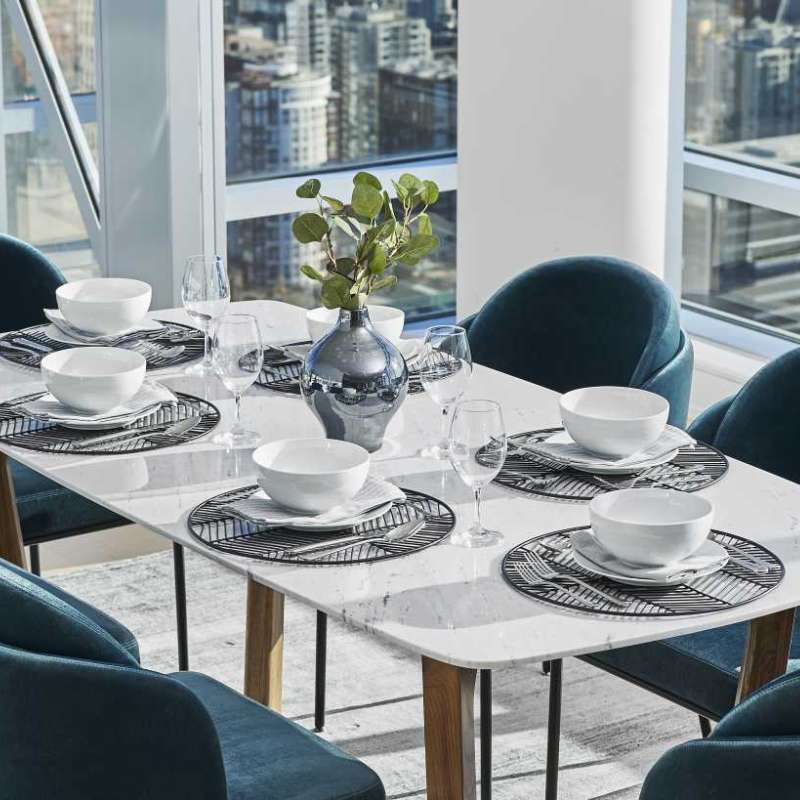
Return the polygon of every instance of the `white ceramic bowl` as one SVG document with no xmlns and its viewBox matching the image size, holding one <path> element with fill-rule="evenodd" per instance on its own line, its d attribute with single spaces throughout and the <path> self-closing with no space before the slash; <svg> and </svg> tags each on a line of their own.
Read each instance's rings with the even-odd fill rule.
<svg viewBox="0 0 800 800">
<path fill-rule="evenodd" d="M 47 389 L 62 403 L 70 408 L 89 413 L 100 414 L 111 409 L 133 397 L 141 386 L 145 376 L 146 360 L 141 354 L 121 348 L 103 347 L 83 347 L 54 352 L 44 357 L 41 362 L 41 373 Z"/>
<path fill-rule="evenodd" d="M 368 305 L 370 319 L 374 328 L 380 335 L 394 342 L 399 340 L 403 331 L 405 314 L 401 309 L 380 305 Z M 339 317 L 339 310 L 319 307 L 309 310 L 306 314 L 306 318 L 309 335 L 314 342 L 318 341 L 323 336 L 334 326 Z"/>
<path fill-rule="evenodd" d="M 669 402 L 659 395 L 638 389 L 623 387 L 604 386 L 578 389 L 564 394 L 560 399 L 561 416 L 567 431 L 574 441 L 586 449 L 597 454 L 619 458 L 631 455 L 653 444 L 664 431 L 669 413 Z"/>
<path fill-rule="evenodd" d="M 369 452 L 358 445 L 343 441 L 323 439 L 286 439 L 275 441 L 257 448 L 252 455 L 259 477 L 259 484 L 270 497 L 283 506 L 303 512 L 318 513 L 348 501 L 361 489 L 367 478 L 370 462 Z"/>
<path fill-rule="evenodd" d="M 63 284 L 55 291 L 59 309 L 67 322 L 76 328 L 89 333 L 101 335 L 109 335 L 129 329 L 142 321 L 149 310 L 152 294 L 151 286 L 143 281 L 121 278 L 91 278 Z"/>
<path fill-rule="evenodd" d="M 614 556 L 627 562 L 650 566 L 664 566 L 683 559 L 695 552 L 708 537 L 713 518 L 713 504 L 697 494 L 663 489 L 638 489 L 634 488 L 610 492 L 596 497 L 589 504 L 590 520 L 594 534 L 601 545 Z"/>
</svg>

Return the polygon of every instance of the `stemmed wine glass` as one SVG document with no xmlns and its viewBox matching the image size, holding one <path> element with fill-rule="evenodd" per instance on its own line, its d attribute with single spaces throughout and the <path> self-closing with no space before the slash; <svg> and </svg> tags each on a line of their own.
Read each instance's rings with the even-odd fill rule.
<svg viewBox="0 0 800 800">
<path fill-rule="evenodd" d="M 230 301 L 230 286 L 226 268 L 223 259 L 216 255 L 195 255 L 187 259 L 181 287 L 182 302 L 187 312 L 197 323 L 204 333 L 204 357 L 202 361 L 187 368 L 185 372 L 189 375 L 208 376 L 214 373 L 210 349 L 211 326 L 213 322 L 224 314 Z"/>
<path fill-rule="evenodd" d="M 472 359 L 467 334 L 464 328 L 454 325 L 436 325 L 426 331 L 420 363 L 420 378 L 422 385 L 431 398 L 442 410 L 442 431 L 440 444 L 423 449 L 421 455 L 444 460 L 448 458 L 449 411 L 465 392 L 472 374 Z"/>
<path fill-rule="evenodd" d="M 233 393 L 235 401 L 235 421 L 230 431 L 217 435 L 213 440 L 230 448 L 241 448 L 259 445 L 260 437 L 257 432 L 245 429 L 241 421 L 241 404 L 242 394 L 258 379 L 263 363 L 263 346 L 259 326 L 255 317 L 243 314 L 230 314 L 221 318 L 214 327 L 212 346 L 212 361 L 217 374 L 226 388 Z"/>
<path fill-rule="evenodd" d="M 473 548 L 493 545 L 502 540 L 502 533 L 484 528 L 481 519 L 481 494 L 484 487 L 496 477 L 506 458 L 507 442 L 502 410 L 498 403 L 490 400 L 471 400 L 459 403 L 455 408 L 450 431 L 450 461 L 463 483 L 473 490 L 475 501 L 475 521 L 469 529 L 451 536 L 451 542 L 456 545 Z"/>
</svg>

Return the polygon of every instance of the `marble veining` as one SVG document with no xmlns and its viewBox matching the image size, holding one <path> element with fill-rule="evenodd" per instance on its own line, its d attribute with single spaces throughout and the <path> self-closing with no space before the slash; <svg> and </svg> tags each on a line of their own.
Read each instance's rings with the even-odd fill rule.
<svg viewBox="0 0 800 800">
<path fill-rule="evenodd" d="M 249 450 L 226 451 L 207 437 L 179 447 L 131 455 L 93 456 L 44 454 L 1 445 L 1 450 L 58 482 L 136 522 L 309 605 L 341 618 L 356 628 L 390 640 L 409 651 L 468 667 L 498 667 L 628 645 L 714 627 L 800 605 L 800 486 L 735 461 L 725 479 L 702 492 L 716 504 L 715 527 L 752 538 L 774 551 L 786 563 L 786 578 L 778 588 L 753 604 L 725 612 L 681 619 L 618 619 L 573 613 L 536 603 L 513 590 L 500 575 L 500 562 L 507 549 L 535 534 L 586 523 L 589 516 L 585 505 L 538 498 L 494 485 L 485 492 L 485 522 L 505 534 L 501 547 L 472 551 L 443 544 L 401 559 L 347 567 L 320 567 L 260 563 L 208 549 L 189 535 L 185 520 L 196 505 L 220 492 L 255 481 Z M 373 457 L 372 473 L 441 498 L 457 512 L 457 530 L 471 522 L 472 497 L 448 466 L 418 457 L 419 449 L 438 438 L 440 415 L 431 401 L 423 394 L 409 397 L 389 427 L 384 445 Z M 560 424 L 556 394 L 541 387 L 477 366 L 468 395 L 491 398 L 501 401 L 509 433 Z M 253 386 L 242 404 L 245 423 L 259 430 L 265 441 L 286 437 L 322 436 L 321 427 L 301 399 Z M 236 310 L 257 315 L 267 342 L 291 342 L 305 337 L 304 310 L 270 300 L 234 304 Z M 220 408 L 223 427 L 232 422 L 233 400 L 219 382 L 186 378 L 180 368 L 151 373 L 172 388 L 207 398 Z M 37 372 L 20 370 L 0 360 L 2 401 L 41 387 Z M 153 317 L 188 322 L 182 310 L 154 312 Z"/>
</svg>

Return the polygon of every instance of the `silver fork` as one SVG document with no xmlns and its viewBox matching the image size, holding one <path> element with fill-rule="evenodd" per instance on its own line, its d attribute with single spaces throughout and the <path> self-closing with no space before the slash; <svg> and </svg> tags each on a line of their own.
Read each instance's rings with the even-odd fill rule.
<svg viewBox="0 0 800 800">
<path fill-rule="evenodd" d="M 525 549 L 523 556 L 526 564 L 538 578 L 540 582 L 549 583 L 563 589 L 560 581 L 576 584 L 600 597 L 605 601 L 619 607 L 626 607 L 628 602 L 615 597 L 573 575 L 567 575 L 554 571 L 551 567 L 539 554 Z"/>
</svg>

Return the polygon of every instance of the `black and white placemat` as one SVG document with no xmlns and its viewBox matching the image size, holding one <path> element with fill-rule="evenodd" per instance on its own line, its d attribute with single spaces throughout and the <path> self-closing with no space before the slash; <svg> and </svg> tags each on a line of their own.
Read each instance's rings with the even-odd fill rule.
<svg viewBox="0 0 800 800">
<path fill-rule="evenodd" d="M 438 543 L 451 532 L 455 524 L 455 515 L 452 509 L 440 500 L 421 492 L 405 489 L 406 501 L 393 503 L 391 509 L 381 516 L 353 527 L 319 533 L 256 524 L 233 516 L 225 507 L 234 502 L 245 499 L 258 490 L 259 486 L 253 485 L 220 494 L 199 505 L 190 515 L 188 523 L 191 533 L 198 539 L 214 549 L 229 554 L 267 561 L 301 564 L 328 565 L 346 565 L 384 560 L 412 554 Z M 400 541 L 379 544 L 374 541 L 357 542 L 346 549 L 327 555 L 323 552 L 301 556 L 289 555 L 286 551 L 297 546 L 318 543 L 352 533 L 367 535 L 390 532 L 420 516 L 424 517 L 424 525 L 415 533 Z"/>
<path fill-rule="evenodd" d="M 271 390 L 300 396 L 300 377 L 302 369 L 302 362 L 298 360 L 289 360 L 279 351 L 266 348 L 264 355 L 264 365 L 257 381 L 257 385 Z M 418 358 L 413 360 L 409 366 L 409 375 L 408 394 L 417 394 L 424 391 L 420 376 L 421 360 Z M 445 378 L 453 374 L 455 370 L 445 363 L 428 368 L 428 373 L 435 379 Z"/>
<path fill-rule="evenodd" d="M 659 486 L 691 492 L 707 488 L 721 479 L 728 471 L 728 460 L 721 452 L 709 445 L 699 442 L 693 446 L 682 446 L 670 461 L 637 474 L 602 475 L 570 469 L 561 469 L 538 460 L 535 456 L 515 448 L 514 443 L 532 439 L 542 440 L 564 429 L 559 427 L 520 433 L 509 437 L 508 453 L 503 467 L 494 482 L 525 493 L 572 501 L 587 501 L 606 492 L 633 486 L 640 488 Z"/>
<path fill-rule="evenodd" d="M 139 352 L 144 356 L 150 369 L 174 367 L 194 360 L 204 355 L 204 333 L 190 326 L 175 322 L 161 321 L 164 329 L 125 336 L 109 344 Z M 17 331 L 6 332 L 0 336 L 0 357 L 19 366 L 38 368 L 43 357 L 51 352 L 82 346 L 101 346 L 65 342 L 51 338 L 46 332 L 51 324 L 47 323 Z"/>
<path fill-rule="evenodd" d="M 53 453 L 92 455 L 107 455 L 149 451 L 190 442 L 209 433 L 220 421 L 220 412 L 212 403 L 191 395 L 176 393 L 177 403 L 167 403 L 124 429 L 101 431 L 74 430 L 29 418 L 19 413 L 14 406 L 25 400 L 33 400 L 43 393 L 38 393 L 0 404 L 0 442 L 28 449 Z M 170 434 L 169 427 L 186 420 L 193 420 L 191 427 L 178 434 Z M 101 437 L 105 440 L 92 443 Z"/>
<path fill-rule="evenodd" d="M 569 533 L 586 528 L 576 527 L 553 532 L 529 539 L 508 552 L 502 561 L 502 575 L 516 590 L 529 597 L 547 604 L 575 611 L 630 617 L 661 617 L 702 614 L 729 609 L 754 601 L 773 589 L 783 580 L 785 569 L 779 558 L 763 546 L 737 535 L 716 530 L 711 531 L 711 538 L 729 552 L 729 562 L 723 569 L 710 575 L 672 586 L 643 586 L 623 583 L 591 573 L 578 565 L 573 558 Z M 532 581 L 527 553 L 537 553 L 557 576 L 549 582 L 542 580 Z M 626 603 L 623 607 L 616 606 L 588 589 L 570 580 L 575 577 Z"/>
</svg>

